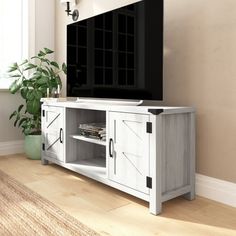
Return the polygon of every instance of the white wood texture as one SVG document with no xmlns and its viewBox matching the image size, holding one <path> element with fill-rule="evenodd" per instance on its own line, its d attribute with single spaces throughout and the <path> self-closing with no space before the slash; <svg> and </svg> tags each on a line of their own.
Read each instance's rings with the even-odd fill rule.
<svg viewBox="0 0 236 236">
<path fill-rule="evenodd" d="M 109 115 L 109 142 L 113 139 L 112 152 L 113 157 L 109 156 L 109 163 L 108 167 L 109 179 L 144 193 L 148 194 L 149 190 L 146 186 L 146 177 L 149 176 L 149 135 L 146 131 L 146 124 L 149 120 L 149 115 L 144 115 L 124 113 L 110 112 Z"/>
<path fill-rule="evenodd" d="M 64 162 L 49 153 L 44 152 L 43 156 L 44 164 L 48 161 L 53 162 L 69 169 L 133 195 L 149 202 L 149 212 L 155 215 L 161 213 L 162 203 L 163 202 L 178 196 L 183 195 L 190 200 L 194 198 L 195 192 L 194 180 L 195 170 L 195 116 L 193 108 L 157 107 L 137 106 L 139 107 L 123 106 L 123 113 L 122 106 L 109 106 L 97 104 L 81 104 L 74 102 L 54 102 L 50 104 L 46 101 L 43 107 L 47 107 L 50 111 L 48 116 L 43 123 L 43 129 L 44 135 L 48 133 L 48 127 L 57 132 L 58 128 L 63 127 L 64 133 L 64 142 L 63 146 L 64 154 Z M 77 135 L 80 123 L 105 122 L 107 127 L 107 138 L 106 142 L 98 143 L 99 140 L 93 140 Z M 62 112 L 61 121 L 57 123 L 56 118 L 58 111 Z M 151 133 L 147 132 L 147 122 L 151 122 L 152 127 Z M 147 176 L 152 182 L 152 186 L 147 187 Z"/>
<path fill-rule="evenodd" d="M 71 108 L 80 109 L 102 111 L 110 111 L 125 112 L 139 114 L 146 114 L 150 115 L 149 109 L 163 109 L 162 115 L 163 114 L 186 113 L 193 112 L 195 112 L 194 108 L 190 107 L 181 107 L 161 106 L 125 106 L 117 105 L 113 104 L 113 105 L 109 104 L 99 103 L 99 101 L 96 103 L 84 103 L 76 102 L 76 100 L 72 98 L 72 101 L 71 99 L 67 99 L 67 101 L 61 101 L 57 102 L 49 100 L 44 100 L 44 104 L 60 107 Z"/>
<path fill-rule="evenodd" d="M 106 141 L 101 140 L 92 138 L 85 137 L 80 135 L 71 135 L 70 137 L 74 138 L 75 139 L 88 142 L 100 145 L 106 146 Z"/>
<path fill-rule="evenodd" d="M 190 152 L 190 114 L 186 113 L 184 114 L 176 114 L 164 115 L 162 127 L 164 135 L 162 137 L 163 144 L 162 165 L 162 193 L 165 194 L 165 193 L 173 190 L 190 184 L 189 172 Z"/>
<path fill-rule="evenodd" d="M 190 193 L 189 191 L 186 195 L 185 193 L 185 198 L 189 200 L 193 200 L 195 197 L 195 173 L 196 165 L 195 167 L 196 157 L 196 130 L 195 132 L 196 123 L 195 114 L 193 113 L 190 114 L 190 141 L 189 146 L 190 144 L 189 162 L 189 175 L 190 187 Z"/>
<path fill-rule="evenodd" d="M 160 214 L 162 210 L 162 157 L 163 153 L 162 144 L 163 135 L 162 124 L 163 118 L 164 117 L 160 116 L 151 115 L 150 117 L 150 121 L 152 124 L 153 133 L 150 136 L 150 177 L 152 177 L 152 187 L 150 190 L 149 209 L 150 213 L 151 213 L 155 215 Z"/>
<path fill-rule="evenodd" d="M 193 113 L 186 113 L 178 114 L 169 114 L 163 115 L 162 126 L 162 130 L 163 134 L 161 139 L 162 141 L 161 169 L 162 175 L 162 201 L 168 200 L 179 195 L 186 194 L 185 197 L 190 200 L 194 199 L 195 192 L 194 188 L 195 162 L 195 122 Z"/>
<path fill-rule="evenodd" d="M 64 134 L 64 108 L 60 108 L 51 106 L 43 106 L 43 108 L 45 116 L 42 117 L 42 122 L 43 130 L 42 135 L 43 135 L 42 139 L 45 146 L 45 150 L 43 150 L 43 155 L 51 157 L 56 159 L 62 162 L 64 162 L 64 143 L 65 139 Z"/>
</svg>

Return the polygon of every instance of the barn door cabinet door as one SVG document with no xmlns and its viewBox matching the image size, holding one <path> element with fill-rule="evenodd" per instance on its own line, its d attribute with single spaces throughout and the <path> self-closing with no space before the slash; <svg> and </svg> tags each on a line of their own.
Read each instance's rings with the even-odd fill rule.
<svg viewBox="0 0 236 236">
<path fill-rule="evenodd" d="M 56 107 L 52 107 L 44 106 L 43 109 L 42 119 L 43 133 L 43 142 L 42 147 L 44 155 L 58 160 L 59 161 L 63 162 L 64 160 L 64 127 L 63 123 L 64 119 L 64 109 L 62 108 Z"/>
<path fill-rule="evenodd" d="M 108 124 L 109 135 L 108 164 L 109 162 L 108 173 L 109 179 L 118 183 L 126 186 L 138 191 L 148 194 L 149 190 L 146 186 L 146 177 L 149 176 L 149 135 L 146 131 L 146 125 L 149 120 L 149 116 L 148 115 L 113 112 L 109 112 L 108 119 L 109 119 Z"/>
</svg>

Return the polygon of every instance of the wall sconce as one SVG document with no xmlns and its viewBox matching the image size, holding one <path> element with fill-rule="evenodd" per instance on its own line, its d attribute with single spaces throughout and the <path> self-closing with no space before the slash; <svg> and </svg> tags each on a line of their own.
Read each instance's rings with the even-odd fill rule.
<svg viewBox="0 0 236 236">
<path fill-rule="evenodd" d="M 66 5 L 66 8 L 65 13 L 66 11 L 68 16 L 70 16 L 71 14 L 73 21 L 77 21 L 79 17 L 79 12 L 76 8 L 72 13 L 72 10 L 70 8 L 71 6 L 75 6 L 77 4 L 76 0 L 61 0 L 61 4 Z"/>
</svg>

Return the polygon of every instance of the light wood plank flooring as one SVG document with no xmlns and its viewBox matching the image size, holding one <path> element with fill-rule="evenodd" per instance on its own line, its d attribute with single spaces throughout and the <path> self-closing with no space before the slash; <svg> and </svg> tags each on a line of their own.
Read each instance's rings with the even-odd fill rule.
<svg viewBox="0 0 236 236">
<path fill-rule="evenodd" d="M 220 235 L 225 236 L 236 236 L 236 209 L 222 204 L 199 197 L 192 201 L 188 201 L 182 198 L 178 198 L 164 203 L 162 215 L 156 216 L 150 215 L 148 209 L 148 203 L 109 187 L 58 166 L 51 164 L 47 166 L 42 166 L 39 161 L 28 160 L 24 155 L 14 155 L 10 156 L 0 156 L 0 169 L 17 180 L 55 204 L 65 211 L 102 235 L 123 236 L 150 236 L 155 235 L 164 236 L 168 235 L 181 236 L 209 236 L 207 235 L 216 236 Z"/>
</svg>

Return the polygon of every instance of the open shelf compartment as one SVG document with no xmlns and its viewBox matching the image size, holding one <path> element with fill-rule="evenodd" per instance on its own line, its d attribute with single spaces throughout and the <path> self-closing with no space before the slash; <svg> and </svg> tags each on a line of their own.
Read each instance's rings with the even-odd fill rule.
<svg viewBox="0 0 236 236">
<path fill-rule="evenodd" d="M 97 176 L 101 178 L 106 178 L 106 162 L 104 158 L 93 158 L 91 159 L 78 160 L 71 162 L 70 162 L 67 164 L 71 167 L 70 168 L 76 171 L 80 171 L 80 172 L 85 174 L 89 176 Z"/>
<path fill-rule="evenodd" d="M 88 176 L 96 177 L 101 178 L 106 178 L 106 141 L 104 141 L 79 135 L 79 125 L 89 123 L 106 123 L 106 111 L 100 111 L 80 109 L 75 109 L 67 108 L 66 111 L 66 157 L 65 162 L 69 165 L 72 170 L 79 171 Z"/>
</svg>

